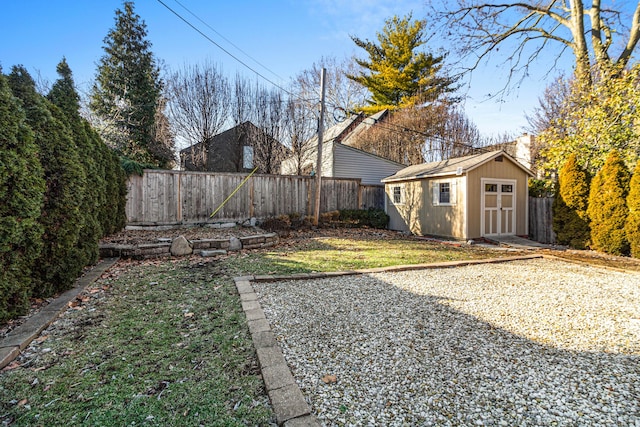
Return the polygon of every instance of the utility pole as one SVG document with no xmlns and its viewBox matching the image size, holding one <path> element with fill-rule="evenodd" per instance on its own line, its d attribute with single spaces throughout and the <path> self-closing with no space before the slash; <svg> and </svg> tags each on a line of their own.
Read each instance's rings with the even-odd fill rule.
<svg viewBox="0 0 640 427">
<path fill-rule="evenodd" d="M 315 209 L 313 223 L 314 227 L 318 225 L 320 211 L 321 189 L 321 179 L 323 136 L 323 132 L 325 108 L 325 91 L 326 69 L 322 68 L 321 73 L 320 88 L 321 92 L 320 111 L 317 134 L 318 138 L 317 152 L 316 175 L 315 183 L 316 183 L 315 203 L 314 207 Z"/>
</svg>

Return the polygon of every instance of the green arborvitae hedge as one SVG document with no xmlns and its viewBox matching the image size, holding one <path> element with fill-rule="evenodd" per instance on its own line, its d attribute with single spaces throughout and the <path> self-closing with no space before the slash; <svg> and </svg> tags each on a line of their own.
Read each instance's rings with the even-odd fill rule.
<svg viewBox="0 0 640 427">
<path fill-rule="evenodd" d="M 584 249 L 589 246 L 590 236 L 589 220 L 587 214 L 587 208 L 589 196 L 589 177 L 586 171 L 579 167 L 575 153 L 569 157 L 559 174 L 559 180 L 557 192 L 553 205 L 553 227 L 556 234 L 558 243 L 578 249 Z"/>
<path fill-rule="evenodd" d="M 43 241 L 43 248 L 34 270 L 34 295 L 43 297 L 70 288 L 84 267 L 83 258 L 77 248 L 79 232 L 83 225 L 82 207 L 85 184 L 85 173 L 69 128 L 55 116 L 61 116 L 57 108 L 36 91 L 35 83 L 24 67 L 15 66 L 8 78 L 14 95 L 20 99 L 26 112 L 27 121 L 34 133 L 36 143 L 39 147 L 40 159 L 45 175 L 46 186 L 42 213 L 39 221 L 44 228 Z"/>
<path fill-rule="evenodd" d="M 629 251 L 629 243 L 626 237 L 625 226 L 628 210 L 626 202 L 629 186 L 630 175 L 628 170 L 618 153 L 615 149 L 610 154 L 601 170 L 597 173 L 591 184 L 587 213 L 590 219 L 592 249 L 616 255 L 627 255 Z"/>
<path fill-rule="evenodd" d="M 0 72 L 0 323 L 26 312 L 32 287 L 31 278 L 31 270 L 41 251 L 43 228 L 39 221 L 43 200 L 45 185 L 42 169 L 38 157 L 38 148 L 34 141 L 33 133 L 27 124 L 25 114 L 18 99 L 13 96 L 5 76 Z"/>
<path fill-rule="evenodd" d="M 627 198 L 627 205 L 629 212 L 625 226 L 626 237 L 630 245 L 630 251 L 632 256 L 636 258 L 640 258 L 640 163 L 637 163 L 631 178 L 629 192 Z"/>
<path fill-rule="evenodd" d="M 122 168 L 119 156 L 111 149 L 103 145 L 103 158 L 105 169 L 106 196 L 104 210 L 105 214 L 103 217 L 103 230 L 105 235 L 112 234 L 122 229 L 126 224 L 125 208 L 126 202 L 126 181 L 127 177 Z"/>
<path fill-rule="evenodd" d="M 125 226 L 126 175 L 115 152 L 107 147 L 95 131 L 79 114 L 79 97 L 74 87 L 70 69 L 64 60 L 58 66 L 59 77 L 46 98 L 36 91 L 34 81 L 23 66 L 13 67 L 11 74 L 6 76 L 0 72 L 0 324 L 25 312 L 32 296 L 48 297 L 72 286 L 84 267 L 98 260 L 98 240 L 106 234 L 118 231 Z"/>
<path fill-rule="evenodd" d="M 64 59 L 57 66 L 59 78 L 53 85 L 47 97 L 58 109 L 61 114 L 60 119 L 66 123 L 74 140 L 85 177 L 85 185 L 82 197 L 82 208 L 83 220 L 79 232 L 77 247 L 84 266 L 93 264 L 98 260 L 99 254 L 98 243 L 103 234 L 102 227 L 99 221 L 99 211 L 105 206 L 100 201 L 105 189 L 104 174 L 100 172 L 98 165 L 101 156 L 99 140 L 92 138 L 89 124 L 80 115 L 80 98 L 75 88 L 71 70 Z"/>
</svg>

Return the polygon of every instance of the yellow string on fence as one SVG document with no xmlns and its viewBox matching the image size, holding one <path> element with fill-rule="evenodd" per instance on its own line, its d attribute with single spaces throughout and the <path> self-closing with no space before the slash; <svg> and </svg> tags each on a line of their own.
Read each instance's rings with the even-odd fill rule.
<svg viewBox="0 0 640 427">
<path fill-rule="evenodd" d="M 214 216 L 231 198 L 248 180 L 253 174 L 257 171 L 258 167 L 255 167 L 251 173 L 246 177 L 243 180 L 229 196 L 218 206 L 210 216 L 210 218 L 214 217 Z"/>
</svg>

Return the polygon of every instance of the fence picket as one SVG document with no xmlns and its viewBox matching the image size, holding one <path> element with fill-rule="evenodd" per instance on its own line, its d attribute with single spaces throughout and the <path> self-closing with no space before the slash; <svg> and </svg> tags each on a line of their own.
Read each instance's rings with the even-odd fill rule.
<svg viewBox="0 0 640 427">
<path fill-rule="evenodd" d="M 130 177 L 128 182 L 127 219 L 129 225 L 172 225 L 244 220 L 251 216 L 265 218 L 284 214 L 297 213 L 303 215 L 313 215 L 313 201 L 314 181 L 313 177 L 269 175 L 253 175 L 248 183 L 241 188 L 213 218 L 208 217 L 236 187 L 245 178 L 247 174 L 149 170 L 145 170 L 142 177 L 134 176 Z M 384 186 L 362 186 L 359 179 L 322 178 L 322 191 L 321 212 L 343 209 L 355 209 L 384 206 Z"/>
</svg>

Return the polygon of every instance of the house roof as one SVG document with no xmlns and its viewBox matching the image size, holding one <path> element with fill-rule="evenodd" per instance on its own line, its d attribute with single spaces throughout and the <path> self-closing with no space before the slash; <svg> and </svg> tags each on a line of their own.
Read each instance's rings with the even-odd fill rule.
<svg viewBox="0 0 640 427">
<path fill-rule="evenodd" d="M 344 137 L 341 142 L 347 145 L 351 145 L 357 137 L 374 126 L 387 115 L 388 111 L 389 110 L 385 109 L 368 117 L 364 117 L 362 121 L 350 132 L 346 135 Z"/>
<path fill-rule="evenodd" d="M 452 175 L 462 175 L 500 156 L 503 156 L 508 159 L 530 176 L 534 174 L 502 150 L 498 150 L 488 152 L 445 160 L 436 162 L 426 163 L 418 165 L 410 166 L 399 171 L 395 174 L 382 180 L 383 183 L 392 182 Z"/>
<path fill-rule="evenodd" d="M 363 117 L 362 113 L 355 115 L 351 116 L 344 120 L 324 130 L 323 135 L 323 144 L 325 144 L 332 141 L 341 139 L 341 138 L 349 135 L 349 131 L 356 121 L 361 121 Z M 310 138 L 308 144 L 314 147 L 318 145 L 318 138 L 317 134 Z"/>
<path fill-rule="evenodd" d="M 209 140 L 208 139 L 207 144 L 226 144 L 235 141 L 237 133 L 240 130 L 249 135 L 249 139 L 253 139 L 255 135 L 268 135 L 262 130 L 250 121 L 246 121 L 242 123 L 215 135 Z M 186 148 L 185 148 L 180 151 L 181 154 L 188 155 L 192 149 L 203 144 L 202 142 L 198 142 Z M 279 144 L 287 154 L 290 150 L 286 147 L 280 143 Z M 269 136 L 274 141 L 278 141 L 273 138 Z"/>
</svg>

